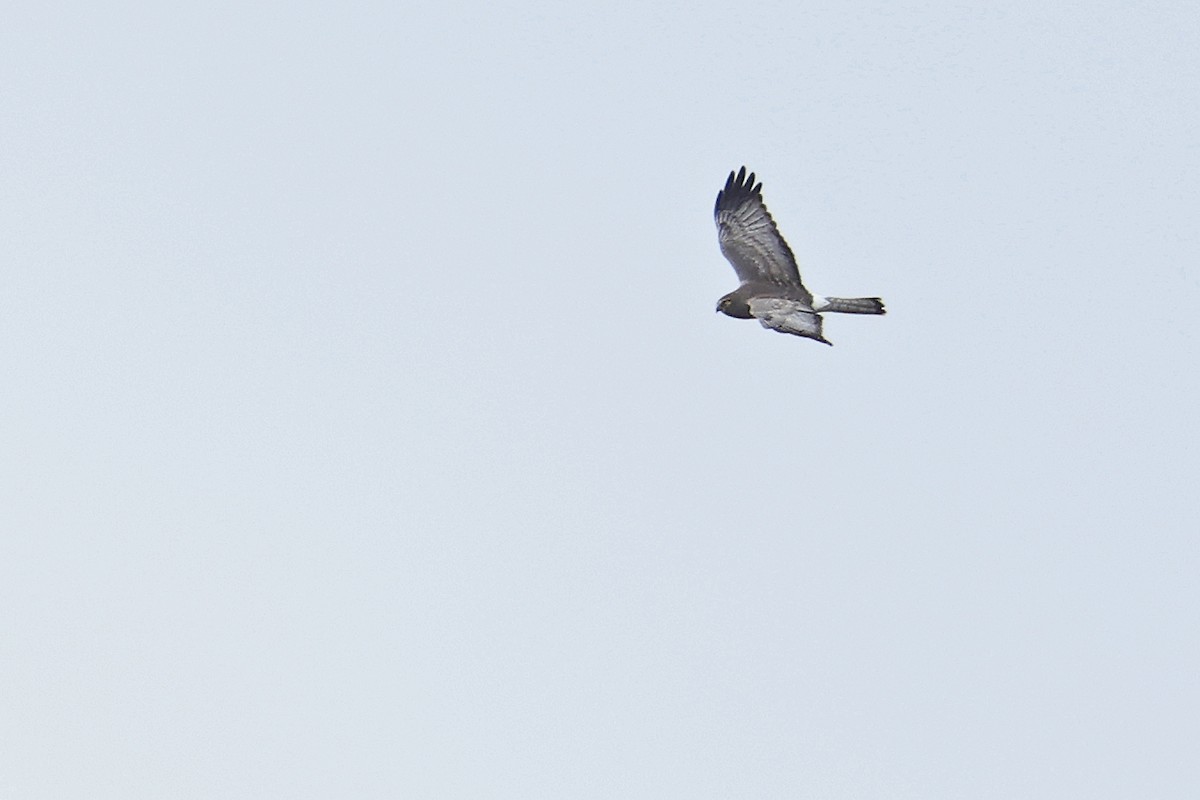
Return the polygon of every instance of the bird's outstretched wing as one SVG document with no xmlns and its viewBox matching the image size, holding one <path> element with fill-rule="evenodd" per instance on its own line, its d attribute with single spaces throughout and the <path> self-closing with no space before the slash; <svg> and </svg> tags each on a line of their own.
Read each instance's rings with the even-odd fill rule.
<svg viewBox="0 0 1200 800">
<path fill-rule="evenodd" d="M 822 318 L 812 310 L 811 305 L 800 300 L 778 297 L 753 297 L 747 302 L 751 316 L 759 320 L 763 327 L 781 332 L 813 339 L 831 345 L 823 336 L 822 329 Z"/>
<path fill-rule="evenodd" d="M 731 172 L 723 190 L 718 193 L 714 212 L 722 252 L 732 265 L 742 283 L 768 283 L 791 289 L 793 294 L 811 299 L 811 294 L 803 287 L 794 255 L 779 231 L 764 203 L 761 193 L 762 183 L 755 184 L 755 173 L 747 174 L 743 166 L 737 173 Z"/>
</svg>

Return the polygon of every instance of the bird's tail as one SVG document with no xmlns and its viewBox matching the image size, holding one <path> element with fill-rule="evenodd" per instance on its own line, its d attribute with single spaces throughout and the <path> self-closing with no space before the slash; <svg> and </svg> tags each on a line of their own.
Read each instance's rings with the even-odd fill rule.
<svg viewBox="0 0 1200 800">
<path fill-rule="evenodd" d="M 825 299 L 828 305 L 816 310 L 823 311 L 857 314 L 866 314 L 881 315 L 886 313 L 883 301 L 878 297 L 866 298 L 847 298 L 829 297 Z"/>
</svg>

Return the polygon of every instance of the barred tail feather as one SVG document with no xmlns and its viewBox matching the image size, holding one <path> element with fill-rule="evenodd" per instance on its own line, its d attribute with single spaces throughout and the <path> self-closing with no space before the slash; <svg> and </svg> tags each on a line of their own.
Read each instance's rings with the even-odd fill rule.
<svg viewBox="0 0 1200 800">
<path fill-rule="evenodd" d="M 857 314 L 866 314 L 881 315 L 886 313 L 883 301 L 879 298 L 847 298 L 827 297 L 826 300 L 828 305 L 818 310 L 823 311 Z"/>
</svg>

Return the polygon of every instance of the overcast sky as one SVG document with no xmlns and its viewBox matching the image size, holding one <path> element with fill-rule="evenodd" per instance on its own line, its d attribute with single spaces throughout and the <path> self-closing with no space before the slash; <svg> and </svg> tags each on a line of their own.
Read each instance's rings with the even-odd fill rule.
<svg viewBox="0 0 1200 800">
<path fill-rule="evenodd" d="M 0 546 L 0 794 L 7 798 L 1014 798 L 1194 798 L 1200 790 L 1200 233 L 1200 15 L 1191 3 L 600 3 L 410 0 L 399 3 L 17 3 L 0 30 Z M 817 294 L 884 297 L 887 317 L 829 316 L 831 348 L 713 313 L 736 278 L 717 248 L 711 205 L 730 168 L 757 171 L 768 204 Z"/>
</svg>

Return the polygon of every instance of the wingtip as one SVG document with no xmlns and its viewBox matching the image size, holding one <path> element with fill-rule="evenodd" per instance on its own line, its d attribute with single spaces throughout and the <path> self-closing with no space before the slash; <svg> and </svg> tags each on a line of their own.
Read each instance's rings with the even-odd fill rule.
<svg viewBox="0 0 1200 800">
<path fill-rule="evenodd" d="M 717 195 L 716 208 L 720 208 L 723 201 L 727 199 L 731 202 L 744 195 L 761 197 L 762 183 L 756 180 L 756 173 L 748 171 L 746 166 L 742 165 L 739 169 L 730 171 L 723 189 Z"/>
</svg>

